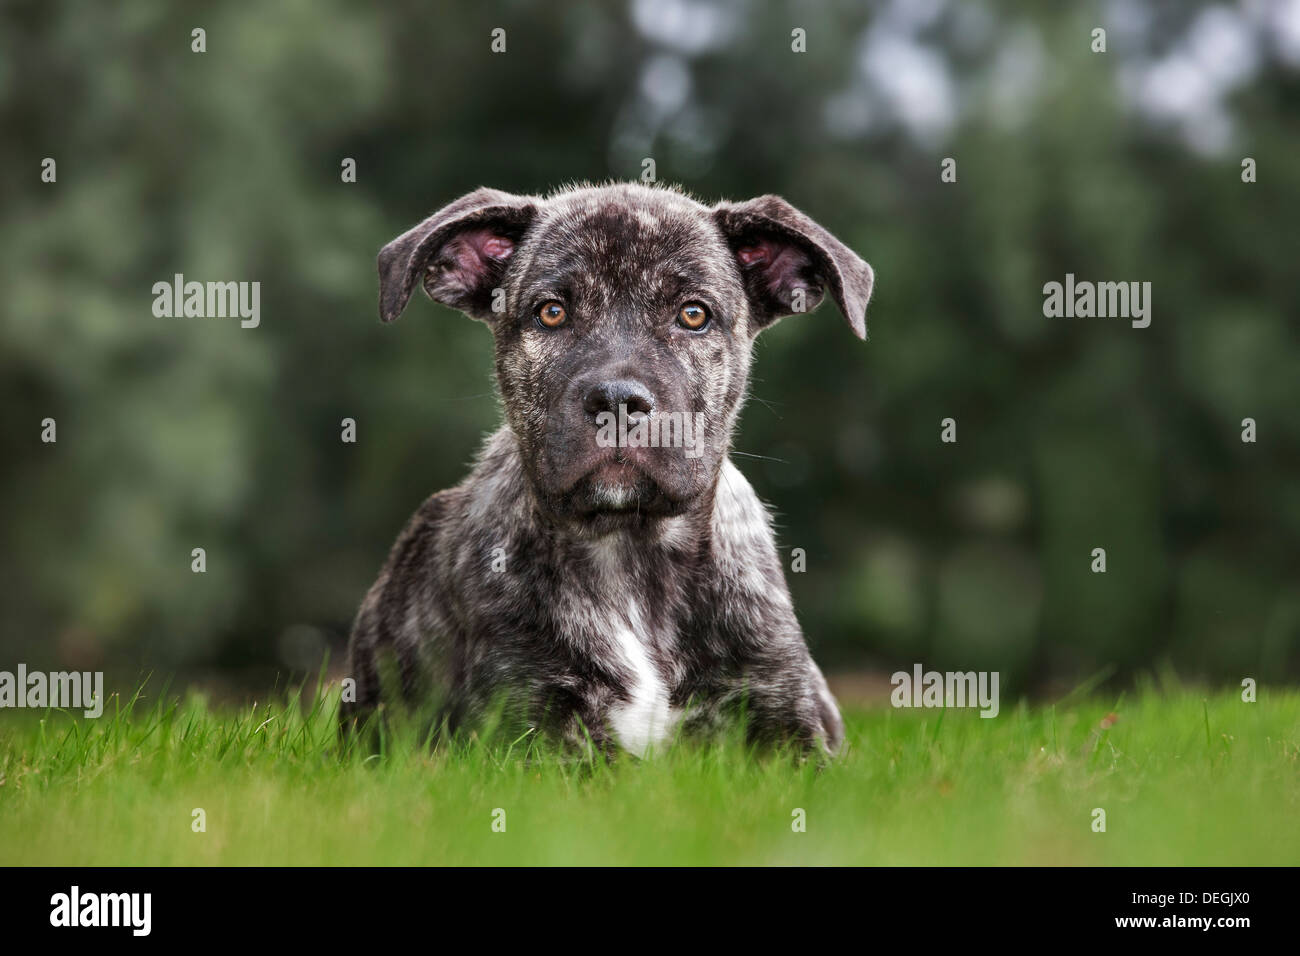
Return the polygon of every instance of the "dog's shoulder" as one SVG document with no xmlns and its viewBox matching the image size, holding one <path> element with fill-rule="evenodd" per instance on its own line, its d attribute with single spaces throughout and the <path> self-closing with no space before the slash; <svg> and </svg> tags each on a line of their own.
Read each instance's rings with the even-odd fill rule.
<svg viewBox="0 0 1300 956">
<path fill-rule="evenodd" d="M 444 621 L 459 581 L 481 581 L 493 565 L 494 550 L 503 547 L 513 511 L 525 497 L 517 451 L 507 428 L 488 437 L 470 474 L 460 484 L 431 494 L 409 519 L 392 546 L 381 571 L 363 603 L 360 620 L 410 637 Z"/>
<path fill-rule="evenodd" d="M 458 510 L 455 517 L 465 519 L 477 525 L 493 525 L 526 517 L 526 510 L 530 499 L 517 439 L 509 426 L 503 426 L 487 437 L 475 460 L 471 473 L 452 491 Z"/>
<path fill-rule="evenodd" d="M 389 551 L 379 576 L 368 593 L 363 606 L 363 618 L 368 607 L 386 618 L 394 617 L 394 608 L 398 614 L 404 614 L 413 599 L 425 600 L 429 598 L 432 585 L 430 571 L 440 548 L 439 532 L 446 514 L 454 506 L 455 488 L 430 495 L 407 522 Z"/>
<path fill-rule="evenodd" d="M 712 516 L 712 530 L 715 546 L 715 555 L 727 561 L 741 561 L 772 557 L 776 555 L 771 515 L 745 476 L 728 458 L 722 463 Z"/>
<path fill-rule="evenodd" d="M 498 536 L 501 523 L 509 519 L 512 505 L 523 498 L 523 477 L 516 446 L 507 428 L 502 428 L 487 438 L 470 473 L 459 485 L 433 493 L 425 500 L 407 522 L 391 549 L 374 592 L 406 591 L 414 585 L 422 585 L 429 577 L 442 578 L 455 574 L 458 564 L 489 547 L 488 542 Z"/>
<path fill-rule="evenodd" d="M 747 608 L 740 616 L 771 617 L 776 611 L 783 620 L 792 612 L 788 588 L 774 533 L 771 514 L 743 474 L 729 459 L 722 464 L 712 517 L 711 557 L 716 572 L 710 588 L 714 600 L 734 615 Z"/>
</svg>

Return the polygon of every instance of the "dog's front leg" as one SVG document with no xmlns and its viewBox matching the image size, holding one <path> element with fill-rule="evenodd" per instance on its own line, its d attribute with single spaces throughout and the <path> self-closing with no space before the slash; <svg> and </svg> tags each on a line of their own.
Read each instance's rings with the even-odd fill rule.
<svg viewBox="0 0 1300 956">
<path fill-rule="evenodd" d="M 791 743 L 804 750 L 820 749 L 830 754 L 838 753 L 845 732 L 838 707 L 823 677 L 800 640 L 781 642 L 753 660 L 743 673 L 740 692 L 748 736 L 755 743 Z"/>
</svg>

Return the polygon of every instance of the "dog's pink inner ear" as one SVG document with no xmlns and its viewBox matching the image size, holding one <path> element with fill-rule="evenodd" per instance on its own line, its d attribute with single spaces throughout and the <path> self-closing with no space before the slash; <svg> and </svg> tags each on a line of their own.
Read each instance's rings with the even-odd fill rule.
<svg viewBox="0 0 1300 956">
<path fill-rule="evenodd" d="M 481 284 L 494 265 L 508 259 L 514 250 L 514 241 L 487 228 L 467 230 L 449 241 L 438 263 L 445 271 L 447 279 L 465 289 L 472 289 Z"/>
<path fill-rule="evenodd" d="M 736 248 L 735 254 L 744 273 L 756 275 L 766 293 L 776 299 L 781 305 L 788 306 L 795 290 L 801 288 L 810 291 L 806 273 L 811 263 L 810 258 L 794 244 L 774 239 L 761 238 Z"/>
<path fill-rule="evenodd" d="M 498 260 L 507 258 L 512 254 L 514 247 L 513 241 L 508 238 L 497 235 L 490 235 L 482 242 L 482 249 L 485 255 Z"/>
</svg>

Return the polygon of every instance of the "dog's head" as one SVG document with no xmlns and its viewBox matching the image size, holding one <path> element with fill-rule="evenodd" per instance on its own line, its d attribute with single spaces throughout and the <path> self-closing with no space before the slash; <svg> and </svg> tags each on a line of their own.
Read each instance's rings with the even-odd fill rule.
<svg viewBox="0 0 1300 956">
<path fill-rule="evenodd" d="M 546 198 L 514 195 L 486 188 L 467 194 L 385 246 L 379 256 L 381 317 L 390 322 L 403 311 L 418 281 L 432 299 L 487 322 L 494 332 L 497 375 L 510 427 L 517 438 L 525 469 L 543 507 L 554 517 L 599 533 L 631 522 L 682 513 L 713 491 L 745 393 L 753 339 L 780 317 L 813 309 L 828 292 L 858 337 L 865 338 L 865 310 L 873 282 L 872 268 L 822 228 L 776 195 L 707 207 L 674 190 L 622 184 L 566 190 Z"/>
</svg>

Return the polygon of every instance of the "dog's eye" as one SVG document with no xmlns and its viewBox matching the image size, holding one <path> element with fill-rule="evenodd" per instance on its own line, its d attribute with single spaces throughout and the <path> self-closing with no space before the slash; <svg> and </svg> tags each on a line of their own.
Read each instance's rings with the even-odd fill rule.
<svg viewBox="0 0 1300 956">
<path fill-rule="evenodd" d="M 537 319 L 546 328 L 556 328 L 563 324 L 567 317 L 567 313 L 562 304 L 554 300 L 549 300 L 541 305 L 536 312 Z"/>
<path fill-rule="evenodd" d="M 697 302 L 692 302 L 684 305 L 679 311 L 678 322 L 684 327 L 693 331 L 700 331 L 709 323 L 709 312 L 705 306 Z"/>
</svg>

